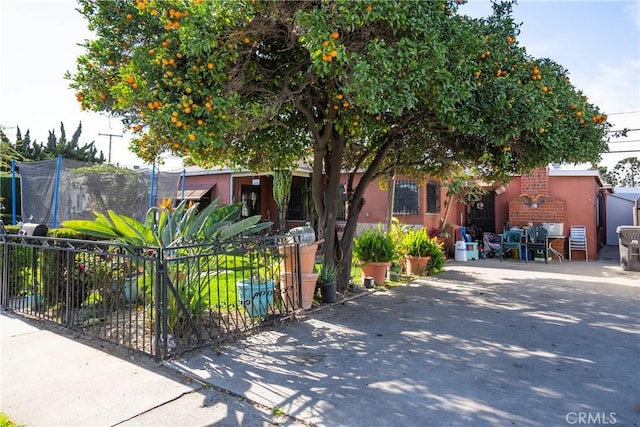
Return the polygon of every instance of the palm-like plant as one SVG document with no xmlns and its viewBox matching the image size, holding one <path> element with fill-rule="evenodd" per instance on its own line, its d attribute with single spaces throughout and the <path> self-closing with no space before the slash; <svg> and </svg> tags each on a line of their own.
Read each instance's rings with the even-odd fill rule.
<svg viewBox="0 0 640 427">
<path fill-rule="evenodd" d="M 246 235 L 255 234 L 269 227 L 272 223 L 259 223 L 261 216 L 257 215 L 240 220 L 241 204 L 225 205 L 219 207 L 218 198 L 198 213 L 198 203 L 188 206 L 188 201 L 183 201 L 173 210 L 167 207 L 153 207 L 148 210 L 144 223 L 110 210 L 105 214 L 94 212 L 96 220 L 71 220 L 62 222 L 62 226 L 90 235 L 101 238 L 110 239 L 135 246 L 154 247 L 163 247 L 167 248 L 218 241 L 224 241 L 232 238 Z"/>
<path fill-rule="evenodd" d="M 212 277 L 200 273 L 210 270 L 208 263 L 212 263 L 218 267 L 224 264 L 207 256 L 200 256 L 211 248 L 202 243 L 221 242 L 257 233 L 269 227 L 271 223 L 259 223 L 261 217 L 258 215 L 239 220 L 241 212 L 241 204 L 218 206 L 218 198 L 199 212 L 197 203 L 190 206 L 187 201 L 182 201 L 174 210 L 167 205 L 149 208 L 144 223 L 110 210 L 105 214 L 94 212 L 96 220 L 73 220 L 62 222 L 63 226 L 95 237 L 113 240 L 133 247 L 127 249 L 134 252 L 140 248 L 164 248 L 164 254 L 170 256 L 161 261 L 167 265 L 168 274 L 181 269 L 188 272 L 184 280 L 177 279 L 177 274 L 173 278 L 173 284 L 167 296 L 167 316 L 170 329 L 175 332 L 180 331 L 187 323 L 186 310 L 191 318 L 198 318 L 210 305 L 211 294 L 210 289 Z M 139 282 L 150 283 L 155 275 L 155 263 L 150 263 Z"/>
</svg>

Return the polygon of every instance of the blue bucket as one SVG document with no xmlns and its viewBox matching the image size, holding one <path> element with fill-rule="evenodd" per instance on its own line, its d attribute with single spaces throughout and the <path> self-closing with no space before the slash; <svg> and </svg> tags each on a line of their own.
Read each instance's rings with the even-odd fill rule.
<svg viewBox="0 0 640 427">
<path fill-rule="evenodd" d="M 274 301 L 274 297 L 275 281 L 271 279 L 264 283 L 254 283 L 249 279 L 238 281 L 236 284 L 238 292 L 238 298 L 240 303 L 245 309 L 251 317 L 261 317 L 267 314 L 268 308 Z"/>
</svg>

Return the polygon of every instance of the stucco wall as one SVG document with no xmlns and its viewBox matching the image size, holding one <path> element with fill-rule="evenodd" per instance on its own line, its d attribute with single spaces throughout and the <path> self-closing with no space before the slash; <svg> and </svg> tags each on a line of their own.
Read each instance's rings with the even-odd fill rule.
<svg viewBox="0 0 640 427">
<path fill-rule="evenodd" d="M 365 203 L 362 210 L 359 215 L 358 220 L 359 225 L 367 226 L 381 224 L 386 224 L 387 218 L 388 204 L 389 194 L 387 190 L 380 187 L 380 182 L 376 181 L 367 188 L 364 195 Z M 446 207 L 446 189 L 441 186 L 440 197 L 440 212 L 434 214 L 426 213 L 426 185 L 418 185 L 418 214 L 405 215 L 401 214 L 393 215 L 400 220 L 403 224 L 408 224 L 425 227 L 428 229 L 439 227 L 441 218 L 443 217 Z M 458 207 L 454 205 L 449 214 L 449 221 L 454 222 L 458 214 Z M 410 180 L 412 179 L 398 176 L 397 181 Z M 355 178 L 355 186 L 359 181 L 360 175 Z M 341 182 L 346 183 L 347 178 L 345 174 Z"/>
<path fill-rule="evenodd" d="M 587 175 L 566 175 L 556 176 L 552 174 L 545 179 L 539 170 L 537 175 L 533 175 L 533 181 L 548 179 L 548 184 L 542 184 L 537 187 L 522 181 L 523 177 L 515 177 L 505 186 L 506 192 L 496 197 L 496 232 L 503 232 L 505 221 L 509 221 L 510 216 L 517 220 L 509 226 L 522 226 L 530 222 L 537 224 L 544 222 L 564 222 L 564 235 L 569 235 L 571 225 L 583 225 L 587 227 L 588 256 L 590 260 L 596 259 L 598 250 L 602 242 L 601 233 L 604 234 L 604 223 L 599 230 L 596 226 L 597 222 L 596 202 L 601 187 L 595 176 Z M 535 209 L 525 205 L 519 197 L 522 194 L 534 195 L 545 194 L 549 198 Z M 576 260 L 584 259 L 584 251 L 574 251 L 571 257 Z"/>
<path fill-rule="evenodd" d="M 186 188 L 203 188 L 207 186 L 214 187 L 211 192 L 211 199 L 212 201 L 219 197 L 219 204 L 229 204 L 229 189 L 230 183 L 229 174 L 217 174 L 215 175 L 206 175 L 186 176 L 185 185 Z M 179 187 L 180 189 L 182 184 L 180 181 Z"/>
<path fill-rule="evenodd" d="M 596 201 L 600 188 L 593 176 L 550 176 L 550 186 L 553 190 L 553 195 L 566 200 L 566 217 L 564 223 L 565 234 L 568 236 L 572 225 L 586 225 L 587 235 L 588 256 L 591 261 L 597 258 L 598 246 L 600 240 L 597 235 L 599 231 L 596 227 Z M 572 259 L 577 260 L 584 259 L 584 251 L 575 251 L 572 255 Z"/>
</svg>

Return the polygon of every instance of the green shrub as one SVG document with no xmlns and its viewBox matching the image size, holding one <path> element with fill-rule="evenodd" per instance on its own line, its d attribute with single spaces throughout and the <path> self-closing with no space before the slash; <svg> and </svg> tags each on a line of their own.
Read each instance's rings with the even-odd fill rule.
<svg viewBox="0 0 640 427">
<path fill-rule="evenodd" d="M 422 257 L 432 256 L 434 252 L 438 251 L 440 248 L 437 237 L 430 238 L 427 233 L 426 229 L 422 228 L 416 228 L 409 230 L 404 234 L 401 244 L 404 253 L 411 256 Z"/>
<path fill-rule="evenodd" d="M 421 257 L 429 257 L 431 258 L 427 267 L 427 273 L 430 274 L 441 271 L 445 263 L 446 258 L 442 243 L 437 236 L 430 237 L 424 228 L 409 230 L 404 236 L 401 245 L 403 254 L 407 255 Z"/>
<path fill-rule="evenodd" d="M 394 242 L 391 236 L 382 230 L 381 225 L 376 228 L 370 228 L 365 230 L 355 239 L 353 251 L 354 256 L 362 263 L 377 262 L 389 262 L 393 260 L 396 255 L 395 246 Z"/>
</svg>

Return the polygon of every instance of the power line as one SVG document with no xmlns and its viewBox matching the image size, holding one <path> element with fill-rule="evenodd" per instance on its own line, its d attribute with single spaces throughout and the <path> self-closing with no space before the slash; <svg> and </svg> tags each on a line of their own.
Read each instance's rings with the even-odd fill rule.
<svg viewBox="0 0 640 427">
<path fill-rule="evenodd" d="M 627 140 L 623 141 L 611 141 L 607 142 L 610 144 L 613 143 L 617 144 L 624 143 L 629 143 L 640 142 L 640 140 Z"/>
<path fill-rule="evenodd" d="M 108 159 L 108 163 L 111 163 L 111 155 L 112 141 L 112 137 L 120 137 L 120 138 L 124 135 L 110 134 L 105 134 L 99 133 L 100 136 L 108 136 L 109 138 L 109 144 Z"/>
<path fill-rule="evenodd" d="M 620 112 L 614 113 L 609 113 L 607 114 L 608 116 L 615 115 L 629 114 L 640 113 L 640 110 L 635 110 L 637 111 Z"/>
<path fill-rule="evenodd" d="M 620 129 L 618 130 L 611 130 L 607 131 L 607 133 L 611 133 L 620 132 L 624 131 L 625 129 Z M 635 128 L 637 129 L 626 129 L 626 131 L 630 132 L 635 131 L 636 131 L 640 130 L 640 128 Z"/>
<path fill-rule="evenodd" d="M 601 153 L 602 154 L 607 154 L 624 153 L 633 153 L 637 152 L 640 153 L 640 149 L 636 150 L 626 150 L 612 151 Z"/>
</svg>

